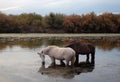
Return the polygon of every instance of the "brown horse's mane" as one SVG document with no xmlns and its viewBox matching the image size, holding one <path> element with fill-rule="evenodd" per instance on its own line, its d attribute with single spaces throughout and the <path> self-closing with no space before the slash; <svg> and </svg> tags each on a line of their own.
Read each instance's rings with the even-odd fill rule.
<svg viewBox="0 0 120 82">
<path fill-rule="evenodd" d="M 82 43 L 78 41 L 74 41 L 69 44 L 64 47 L 68 47 L 74 45 L 80 45 Z"/>
</svg>

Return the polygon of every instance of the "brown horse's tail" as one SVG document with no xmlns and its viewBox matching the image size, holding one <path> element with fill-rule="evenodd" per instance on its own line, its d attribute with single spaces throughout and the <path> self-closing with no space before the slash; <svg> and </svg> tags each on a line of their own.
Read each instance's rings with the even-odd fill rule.
<svg viewBox="0 0 120 82">
<path fill-rule="evenodd" d="M 75 52 L 71 60 L 71 65 L 73 66 L 75 62 L 76 59 Z"/>
</svg>

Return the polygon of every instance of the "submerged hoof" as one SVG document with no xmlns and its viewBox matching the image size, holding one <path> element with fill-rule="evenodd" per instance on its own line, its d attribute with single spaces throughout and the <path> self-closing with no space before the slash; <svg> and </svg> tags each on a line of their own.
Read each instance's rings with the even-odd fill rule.
<svg viewBox="0 0 120 82">
<path fill-rule="evenodd" d="M 42 62 L 42 65 L 45 65 L 45 62 Z"/>
<path fill-rule="evenodd" d="M 74 66 L 79 66 L 79 64 L 78 63 L 74 63 Z"/>
<path fill-rule="evenodd" d="M 51 66 L 55 66 L 55 63 L 51 63 L 50 67 Z"/>
<path fill-rule="evenodd" d="M 64 62 L 59 65 L 64 66 L 65 66 L 65 63 Z"/>
</svg>

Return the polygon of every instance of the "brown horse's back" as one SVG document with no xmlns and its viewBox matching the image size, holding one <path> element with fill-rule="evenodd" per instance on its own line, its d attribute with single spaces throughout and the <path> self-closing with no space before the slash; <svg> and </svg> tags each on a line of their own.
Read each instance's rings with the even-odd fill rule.
<svg viewBox="0 0 120 82">
<path fill-rule="evenodd" d="M 91 44 L 81 44 L 80 42 L 76 42 L 76 43 L 71 44 L 65 47 L 70 47 L 75 50 L 77 55 L 80 54 L 84 54 L 82 55 L 86 54 L 93 53 L 95 52 L 95 47 Z"/>
<path fill-rule="evenodd" d="M 90 51 L 89 47 L 85 44 L 78 44 L 78 46 L 79 46 L 77 50 L 78 54 L 82 54 L 80 55 L 84 54 L 82 55 L 86 54 L 89 54 L 90 52 Z"/>
</svg>

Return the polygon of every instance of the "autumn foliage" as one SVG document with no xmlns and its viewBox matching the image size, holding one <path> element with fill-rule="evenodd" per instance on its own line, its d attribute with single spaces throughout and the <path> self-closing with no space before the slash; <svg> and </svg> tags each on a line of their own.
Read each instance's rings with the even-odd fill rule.
<svg viewBox="0 0 120 82">
<path fill-rule="evenodd" d="M 28 13 L 30 14 L 25 13 L 18 15 L 6 15 L 2 13 L 0 13 L 0 33 L 120 33 L 120 14 L 104 13 L 100 15 L 97 15 L 93 12 L 92 12 L 88 14 L 78 15 L 72 14 L 74 15 L 69 15 L 59 14 L 51 13 L 48 15 L 44 16 L 34 13 Z"/>
</svg>

